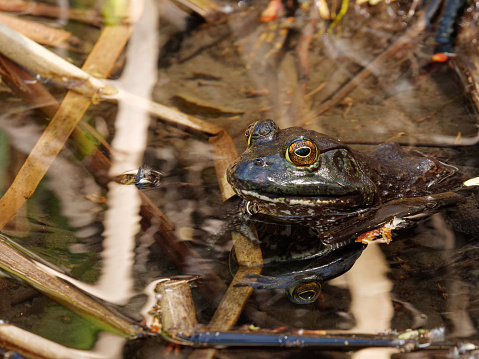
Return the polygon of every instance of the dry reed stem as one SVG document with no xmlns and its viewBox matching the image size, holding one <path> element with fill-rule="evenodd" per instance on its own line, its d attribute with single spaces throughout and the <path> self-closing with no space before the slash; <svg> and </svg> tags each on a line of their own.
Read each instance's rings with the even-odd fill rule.
<svg viewBox="0 0 479 359">
<path fill-rule="evenodd" d="M 0 22 L 21 33 L 37 43 L 50 46 L 57 46 L 70 38 L 71 34 L 70 32 L 63 30 L 54 28 L 46 25 L 4 14 L 0 12 Z"/>
<path fill-rule="evenodd" d="M 10 324 L 0 323 L 0 347 L 7 350 L 18 353 L 23 357 L 34 359 L 81 359 L 92 358 L 92 353 L 90 352 L 85 353 L 65 347 L 36 335 Z"/>
</svg>

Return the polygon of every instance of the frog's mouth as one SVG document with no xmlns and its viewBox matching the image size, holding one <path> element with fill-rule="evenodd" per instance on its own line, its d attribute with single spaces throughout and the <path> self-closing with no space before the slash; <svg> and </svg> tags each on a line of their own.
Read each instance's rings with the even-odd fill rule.
<svg viewBox="0 0 479 359">
<path fill-rule="evenodd" d="M 262 193 L 262 194 L 252 191 L 240 189 L 235 189 L 239 196 L 246 200 L 256 202 L 262 205 L 269 205 L 288 206 L 292 208 L 297 207 L 310 207 L 314 208 L 325 207 L 333 207 L 337 208 L 342 207 L 348 208 L 353 207 L 363 206 L 365 207 L 371 205 L 373 198 L 367 198 L 364 194 L 356 193 L 342 195 L 326 196 L 312 197 L 290 196 L 281 196 Z"/>
</svg>

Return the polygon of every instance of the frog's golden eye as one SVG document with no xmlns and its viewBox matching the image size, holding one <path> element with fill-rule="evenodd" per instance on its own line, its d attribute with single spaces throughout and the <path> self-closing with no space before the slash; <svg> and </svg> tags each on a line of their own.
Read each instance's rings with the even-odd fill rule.
<svg viewBox="0 0 479 359">
<path fill-rule="evenodd" d="M 321 291 L 321 285 L 317 282 L 310 282 L 306 283 L 302 283 L 295 286 L 289 289 L 290 300 L 297 304 L 308 304 L 314 302 L 318 297 Z"/>
<path fill-rule="evenodd" d="M 317 158 L 318 152 L 316 145 L 312 141 L 308 139 L 298 139 L 290 144 L 286 152 L 286 156 L 287 160 L 297 166 L 306 166 L 310 165 L 315 162 Z"/>
</svg>

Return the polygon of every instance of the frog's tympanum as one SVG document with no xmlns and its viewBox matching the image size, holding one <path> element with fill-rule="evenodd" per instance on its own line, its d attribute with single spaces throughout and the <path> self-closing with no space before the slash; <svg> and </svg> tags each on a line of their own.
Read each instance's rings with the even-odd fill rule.
<svg viewBox="0 0 479 359">
<path fill-rule="evenodd" d="M 323 276 L 326 261 L 337 249 L 350 244 L 362 234 L 380 228 L 373 236 L 380 233 L 390 238 L 390 229 L 407 225 L 411 218 L 432 213 L 443 207 L 456 204 L 464 200 L 462 194 L 450 190 L 460 187 L 465 178 L 454 167 L 419 153 L 406 151 L 396 144 L 385 144 L 370 152 L 355 151 L 341 142 L 323 134 L 297 127 L 280 130 L 272 120 L 261 120 L 250 125 L 246 132 L 248 148 L 228 169 L 227 178 L 235 191 L 244 201 L 244 213 L 247 220 L 260 223 L 257 236 L 245 226 L 236 229 L 253 241 L 262 243 L 263 251 L 268 253 L 265 258 L 271 262 L 284 264 L 286 259 L 300 262 L 320 257 L 322 262 L 314 273 L 318 281 L 334 277 L 333 272 Z M 314 275 L 308 274 L 301 278 L 293 270 L 286 279 L 275 273 L 276 282 L 265 274 L 249 284 L 258 287 L 296 288 L 292 284 L 312 283 Z M 364 248 L 360 246 L 347 252 L 350 260 L 338 267 L 337 275 L 349 269 Z M 282 235 L 259 230 L 265 225 L 270 227 L 281 227 Z M 304 298 L 315 298 L 313 285 L 303 290 Z M 337 262 L 338 257 L 335 253 L 330 262 Z M 266 281 L 270 278 L 267 286 L 257 283 Z M 289 236 L 283 233 L 289 230 Z"/>
</svg>

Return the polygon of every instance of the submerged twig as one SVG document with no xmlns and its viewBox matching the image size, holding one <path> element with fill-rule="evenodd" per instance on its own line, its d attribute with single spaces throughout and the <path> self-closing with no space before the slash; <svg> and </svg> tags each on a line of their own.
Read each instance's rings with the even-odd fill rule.
<svg viewBox="0 0 479 359">
<path fill-rule="evenodd" d="M 466 57 L 466 61 L 462 60 L 462 56 L 454 57 L 450 60 L 453 67 L 456 73 L 459 77 L 463 85 L 463 86 L 474 105 L 477 114 L 479 111 L 479 78 L 478 67 L 479 61 L 476 51 L 476 56 L 472 57 Z"/>
<path fill-rule="evenodd" d="M 400 333 L 368 334 L 331 334 L 324 331 L 314 331 L 302 330 L 279 333 L 269 330 L 251 331 L 211 332 L 197 331 L 193 333 L 180 332 L 175 335 L 176 340 L 184 340 L 183 344 L 208 347 L 222 346 L 249 347 L 263 346 L 272 347 L 296 347 L 300 348 L 309 347 L 324 349 L 344 349 L 353 350 L 357 349 L 386 347 L 399 348 L 407 352 L 432 346 L 435 350 L 436 343 L 444 339 L 444 330 L 440 328 L 428 331 L 424 330 L 408 331 Z M 447 345 L 436 344 L 448 350 L 453 349 L 456 345 L 452 342 Z M 476 345 L 468 342 L 470 350 L 477 349 Z"/>
<path fill-rule="evenodd" d="M 57 100 L 46 90 L 44 86 L 22 68 L 5 57 L 0 54 L 0 75 L 4 83 L 20 97 L 26 100 L 37 108 L 41 109 L 48 117 L 52 118 L 55 114 L 59 107 Z"/>
</svg>

